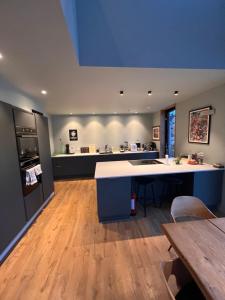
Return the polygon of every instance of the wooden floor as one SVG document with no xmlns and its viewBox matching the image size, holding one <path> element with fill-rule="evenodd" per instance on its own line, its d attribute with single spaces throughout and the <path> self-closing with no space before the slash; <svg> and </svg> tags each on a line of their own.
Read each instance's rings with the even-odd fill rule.
<svg viewBox="0 0 225 300">
<path fill-rule="evenodd" d="M 169 244 L 165 236 L 154 236 L 161 231 L 157 220 L 167 221 L 166 213 L 159 210 L 151 210 L 148 218 L 143 218 L 141 214 L 131 221 L 110 223 L 111 224 L 99 224 L 96 211 L 96 188 L 94 180 L 84 180 L 80 181 L 67 181 L 55 183 L 56 195 L 28 232 L 16 247 L 0 268 L 0 300 L 36 300 L 47 299 L 54 300 L 63 299 L 67 300 L 92 299 L 108 300 L 113 299 L 119 300 L 124 299 L 156 299 L 163 300 L 169 299 L 167 292 L 161 277 L 159 266 L 160 261 L 170 259 L 170 255 L 167 250 Z"/>
</svg>

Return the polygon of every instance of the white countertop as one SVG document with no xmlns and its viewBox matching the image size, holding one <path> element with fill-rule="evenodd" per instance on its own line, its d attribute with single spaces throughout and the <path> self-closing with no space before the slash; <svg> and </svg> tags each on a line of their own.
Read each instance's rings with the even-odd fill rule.
<svg viewBox="0 0 225 300">
<path fill-rule="evenodd" d="M 97 162 L 96 166 L 95 175 L 95 179 L 109 178 L 124 177 L 136 176 L 157 175 L 180 173 L 200 172 L 209 171 L 213 171 L 224 170 L 222 169 L 218 169 L 209 164 L 197 165 L 189 165 L 186 160 L 182 160 L 180 165 L 175 164 L 171 158 L 169 162 L 168 166 L 165 159 L 156 159 L 164 163 L 163 164 L 149 165 L 133 165 L 127 161 L 100 162 Z"/>
<path fill-rule="evenodd" d="M 159 151 L 132 151 L 134 152 L 130 151 L 122 152 L 117 151 L 109 154 L 92 153 L 82 153 L 66 154 L 60 154 L 52 155 L 52 157 L 70 157 L 85 156 L 89 156 L 102 155 L 106 156 L 109 155 L 126 154 L 135 154 L 152 153 L 156 153 Z"/>
</svg>

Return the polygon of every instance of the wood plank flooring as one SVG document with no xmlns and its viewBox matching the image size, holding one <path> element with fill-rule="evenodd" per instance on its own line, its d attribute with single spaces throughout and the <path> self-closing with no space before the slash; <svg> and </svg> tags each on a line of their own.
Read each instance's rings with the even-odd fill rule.
<svg viewBox="0 0 225 300">
<path fill-rule="evenodd" d="M 116 299 L 121 300 L 126 299 L 133 300 L 152 299 L 163 300 L 169 299 L 166 288 L 162 280 L 159 267 L 159 261 L 170 259 L 170 255 L 167 251 L 169 244 L 165 236 L 154 236 L 160 232 L 159 218 L 164 222 L 168 221 L 166 213 L 161 210 L 151 210 L 149 216 L 145 219 L 141 215 L 129 221 L 118 222 L 107 224 L 100 224 L 97 219 L 96 204 L 96 186 L 94 180 L 79 180 L 75 181 L 60 181 L 55 184 L 56 195 L 48 206 L 39 217 L 36 222 L 18 244 L 0 268 L 0 300 L 56 300 L 60 299 L 89 300 L 95 299 L 104 300 Z"/>
</svg>

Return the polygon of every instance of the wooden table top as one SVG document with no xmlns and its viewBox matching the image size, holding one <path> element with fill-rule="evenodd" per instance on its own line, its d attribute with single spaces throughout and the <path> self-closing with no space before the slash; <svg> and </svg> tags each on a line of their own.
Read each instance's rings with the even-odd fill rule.
<svg viewBox="0 0 225 300">
<path fill-rule="evenodd" d="M 219 229 L 223 232 L 225 233 L 225 218 L 214 218 L 216 219 L 212 219 L 208 221 L 211 222 L 213 224 Z"/>
<path fill-rule="evenodd" d="M 220 300 L 225 299 L 225 218 L 219 218 L 221 219 L 194 221 L 161 225 L 164 231 L 171 244 L 193 277 L 207 299 Z"/>
</svg>

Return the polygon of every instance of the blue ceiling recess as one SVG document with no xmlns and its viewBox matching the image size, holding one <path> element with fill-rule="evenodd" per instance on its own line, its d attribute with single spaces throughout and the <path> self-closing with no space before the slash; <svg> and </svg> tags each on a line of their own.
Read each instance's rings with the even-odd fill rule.
<svg viewBox="0 0 225 300">
<path fill-rule="evenodd" d="M 74 0 L 60 0 L 63 12 L 66 22 L 68 28 L 72 41 L 74 47 L 76 51 L 77 57 L 79 60 L 79 48 L 78 33 L 77 18 L 76 1 Z"/>
<path fill-rule="evenodd" d="M 225 0 L 61 0 L 62 5 L 72 39 L 76 46 L 80 66 L 128 67 L 174 68 L 225 69 Z"/>
</svg>

